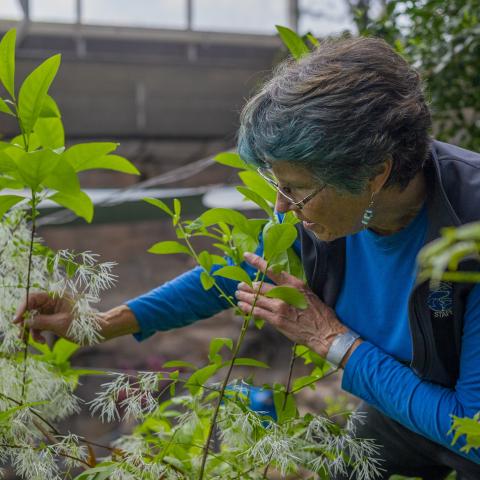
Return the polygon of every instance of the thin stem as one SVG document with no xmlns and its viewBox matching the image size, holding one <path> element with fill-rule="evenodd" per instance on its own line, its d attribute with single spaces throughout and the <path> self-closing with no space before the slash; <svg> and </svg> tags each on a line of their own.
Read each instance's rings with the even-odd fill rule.
<svg viewBox="0 0 480 480">
<path fill-rule="evenodd" d="M 28 302 L 30 290 L 32 263 L 34 241 L 36 225 L 36 209 L 37 201 L 36 194 L 32 188 L 31 193 L 32 194 L 31 201 L 31 210 L 32 222 L 30 242 L 29 247 L 26 292 L 26 299 L 27 313 L 28 311 Z M 23 326 L 22 336 L 24 344 L 23 357 L 23 368 L 22 391 L 21 396 L 22 402 L 26 402 L 27 367 L 28 353 L 28 345 L 29 331 L 25 322 L 24 321 Z"/>
<path fill-rule="evenodd" d="M 3 444 L 3 442 L 0 446 L 0 447 L 4 448 L 21 449 L 27 449 L 29 450 L 33 448 L 35 450 L 41 450 L 45 448 L 46 447 L 33 447 L 29 445 Z M 57 454 L 63 457 L 72 459 L 84 464 L 89 468 L 92 466 L 82 459 L 65 453 L 56 452 L 59 453 Z"/>
<path fill-rule="evenodd" d="M 305 388 L 306 387 L 311 385 L 330 376 L 339 371 L 339 368 L 335 368 L 335 369 L 329 372 L 321 377 L 317 378 L 314 380 L 303 385 L 302 386 L 295 389 L 290 392 L 291 393 L 293 394 Z"/>
<path fill-rule="evenodd" d="M 282 413 L 284 409 L 285 409 L 288 397 L 288 396 L 291 392 L 290 391 L 291 381 L 292 379 L 294 366 L 296 358 L 297 358 L 295 353 L 297 344 L 295 342 L 292 347 L 292 353 L 290 361 L 288 376 L 284 399 L 282 406 Z"/>
<path fill-rule="evenodd" d="M 265 277 L 264 272 L 262 275 L 260 286 L 254 299 L 250 312 L 244 319 L 241 331 L 233 352 L 229 367 L 226 375 L 223 381 L 219 396 L 216 403 L 214 412 L 205 444 L 199 475 L 199 480 L 203 479 L 207 457 L 209 452 L 209 447 L 219 412 L 220 406 L 234 366 L 237 357 L 249 326 L 258 297 L 260 291 L 263 285 Z M 268 264 L 267 269 L 268 271 Z M 258 271 L 257 276 L 258 278 Z"/>
</svg>

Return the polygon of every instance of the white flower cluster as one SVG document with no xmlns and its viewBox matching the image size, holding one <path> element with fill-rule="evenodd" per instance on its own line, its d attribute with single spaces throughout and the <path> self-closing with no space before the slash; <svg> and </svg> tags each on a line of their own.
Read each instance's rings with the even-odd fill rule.
<svg viewBox="0 0 480 480">
<path fill-rule="evenodd" d="M 98 263 L 95 255 L 88 253 L 74 255 L 64 251 L 54 254 L 41 244 L 41 239 L 36 237 L 29 267 L 31 235 L 26 211 L 18 208 L 4 216 L 0 225 L 0 372 L 0 464 L 10 464 L 20 477 L 31 480 L 55 480 L 64 478 L 63 467 L 69 468 L 82 464 L 87 456 L 86 448 L 76 435 L 57 436 L 51 425 L 79 411 L 79 400 L 73 393 L 74 384 L 45 356 L 29 353 L 25 355 L 21 352 L 24 348 L 19 326 L 13 323 L 15 312 L 25 298 L 27 283 L 30 278 L 30 291 L 40 291 L 67 296 L 72 302 L 75 319 L 72 325 L 73 337 L 82 343 L 94 343 L 99 337 L 95 312 L 91 305 L 99 301 L 99 293 L 113 284 L 115 278 L 111 273 L 112 263 Z"/>
<path fill-rule="evenodd" d="M 29 247 L 31 239 L 31 234 L 25 219 L 26 212 L 21 209 L 16 209 L 5 215 L 0 223 L 0 351 L 7 354 L 13 353 L 21 349 L 23 344 L 20 337 L 18 326 L 12 323 L 16 310 L 24 299 L 28 273 Z M 32 287 L 46 283 L 46 277 L 42 259 L 34 256 L 32 259 L 31 280 Z"/>
<path fill-rule="evenodd" d="M 60 297 L 67 297 L 71 299 L 72 303 L 73 320 L 67 334 L 78 343 L 92 345 L 102 340 L 100 333 L 100 324 L 98 318 L 98 310 L 92 306 L 100 302 L 100 294 L 105 290 L 112 287 L 116 281 L 116 277 L 112 272 L 115 262 L 98 262 L 98 255 L 88 252 L 76 254 L 66 250 L 58 250 L 53 259 L 47 258 L 45 261 L 50 273 L 46 290 Z"/>
<path fill-rule="evenodd" d="M 99 415 L 102 421 L 112 422 L 111 421 L 131 418 L 142 419 L 146 415 L 154 411 L 158 404 L 154 394 L 159 390 L 159 382 L 163 375 L 155 372 L 139 372 L 136 377 L 126 374 L 112 373 L 114 380 L 101 385 L 102 389 L 90 403 L 89 403 L 92 415 Z"/>
<path fill-rule="evenodd" d="M 360 480 L 370 480 L 381 476 L 381 471 L 378 446 L 372 440 L 355 437 L 355 424 L 363 420 L 363 416 L 352 413 L 345 429 L 340 429 L 327 417 L 315 416 L 308 426 L 305 439 L 313 444 L 317 453 L 314 457 L 309 460 L 309 468 L 316 473 L 325 470 L 333 476 L 341 474 Z M 318 454 L 318 452 L 325 452 L 325 454 Z"/>
<path fill-rule="evenodd" d="M 316 473 L 326 473 L 333 476 L 341 474 L 360 480 L 372 480 L 380 476 L 380 465 L 378 448 L 372 440 L 355 438 L 355 424 L 363 419 L 353 412 L 350 417 L 345 428 L 341 428 L 330 419 L 317 415 L 303 428 L 296 428 L 304 421 L 300 418 L 280 425 L 272 421 L 267 421 L 255 412 L 241 408 L 233 402 L 226 402 L 220 413 L 220 419 L 218 423 L 222 445 L 233 451 L 245 459 L 245 463 L 260 468 L 270 464 L 283 475 L 297 471 L 299 466 Z"/>
</svg>

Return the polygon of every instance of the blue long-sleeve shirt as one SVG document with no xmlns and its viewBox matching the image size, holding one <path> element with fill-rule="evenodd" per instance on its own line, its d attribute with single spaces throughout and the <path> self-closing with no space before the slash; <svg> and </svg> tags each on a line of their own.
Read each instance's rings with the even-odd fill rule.
<svg viewBox="0 0 480 480">
<path fill-rule="evenodd" d="M 409 225 L 394 235 L 381 237 L 368 230 L 347 238 L 347 257 L 344 283 L 336 307 L 337 315 L 343 323 L 359 333 L 364 341 L 352 354 L 345 367 L 342 388 L 363 399 L 387 415 L 414 431 L 480 464 L 479 450 L 472 449 L 468 455 L 459 450 L 465 443 L 463 438 L 451 447 L 452 434 L 448 434 L 452 416 L 473 416 L 480 408 L 480 285 L 475 287 L 469 296 L 465 312 L 460 374 L 455 390 L 421 380 L 405 363 L 411 360 L 412 345 L 408 325 L 408 297 L 413 286 L 416 272 L 415 258 L 423 243 L 427 224 L 426 212 L 424 208 Z M 128 302 L 142 330 L 135 338 L 143 339 L 158 331 L 181 327 L 210 316 L 228 307 L 227 302 L 219 296 L 215 288 L 205 292 L 200 282 L 201 268 L 198 267 L 151 291 Z M 234 295 L 238 283 L 217 276 L 218 282 L 227 295 Z"/>
</svg>

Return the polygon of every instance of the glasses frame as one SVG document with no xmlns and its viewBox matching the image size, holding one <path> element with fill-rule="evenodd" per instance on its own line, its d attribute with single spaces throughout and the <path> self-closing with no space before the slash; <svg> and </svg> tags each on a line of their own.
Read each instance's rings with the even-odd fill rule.
<svg viewBox="0 0 480 480">
<path fill-rule="evenodd" d="M 308 202 L 314 198 L 320 192 L 327 187 L 327 184 L 322 185 L 309 194 L 301 200 L 297 201 L 284 192 L 282 191 L 282 187 L 272 178 L 268 176 L 266 172 L 270 172 L 270 170 L 261 167 L 257 168 L 257 173 L 266 181 L 272 186 L 291 204 L 295 206 L 298 210 L 302 210 Z"/>
</svg>

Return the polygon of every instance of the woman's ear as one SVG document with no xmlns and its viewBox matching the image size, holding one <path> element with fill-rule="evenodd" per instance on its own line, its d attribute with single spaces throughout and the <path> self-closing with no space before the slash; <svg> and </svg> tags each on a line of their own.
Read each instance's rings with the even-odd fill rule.
<svg viewBox="0 0 480 480">
<path fill-rule="evenodd" d="M 390 156 L 382 165 L 378 174 L 370 180 L 370 187 L 372 193 L 377 194 L 383 187 L 387 181 L 389 177 L 392 170 L 393 165 L 393 161 Z"/>
</svg>

